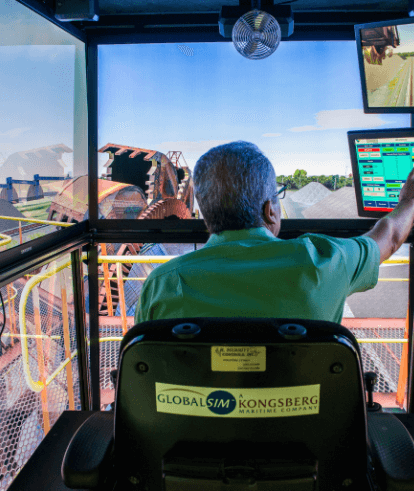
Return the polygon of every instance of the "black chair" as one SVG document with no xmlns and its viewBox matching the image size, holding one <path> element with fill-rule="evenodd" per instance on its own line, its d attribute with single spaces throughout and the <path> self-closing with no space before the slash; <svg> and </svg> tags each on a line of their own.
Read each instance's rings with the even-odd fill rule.
<svg viewBox="0 0 414 491">
<path fill-rule="evenodd" d="M 286 319 L 228 319 L 199 318 L 147 322 L 130 329 L 121 343 L 114 413 L 98 412 L 91 415 L 73 436 L 62 463 L 62 475 L 67 489 L 76 489 L 168 491 L 253 490 L 263 491 L 414 490 L 413 441 L 405 427 L 391 414 L 369 413 L 371 441 L 367 434 L 367 416 L 361 360 L 357 341 L 345 327 L 328 322 Z"/>
</svg>

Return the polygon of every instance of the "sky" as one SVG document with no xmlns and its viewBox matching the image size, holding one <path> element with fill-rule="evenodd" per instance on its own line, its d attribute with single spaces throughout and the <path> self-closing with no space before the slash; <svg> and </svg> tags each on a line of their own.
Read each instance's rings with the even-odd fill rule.
<svg viewBox="0 0 414 491">
<path fill-rule="evenodd" d="M 283 42 L 269 58 L 262 60 L 248 60 L 238 53 L 231 42 L 218 43 L 164 44 L 99 46 L 99 147 L 111 143 L 145 148 L 166 153 L 171 150 L 181 150 L 191 170 L 200 156 L 214 146 L 236 140 L 252 141 L 269 157 L 278 174 L 290 175 L 298 168 L 307 170 L 308 175 L 349 174 L 351 170 L 346 133 L 349 129 L 409 127 L 409 115 L 363 114 L 356 47 L 354 42 Z M 0 46 L 0 56 L 3 62 L 0 74 L 0 164 L 10 153 L 62 143 L 73 149 L 74 107 L 74 45 Z M 72 171 L 72 154 L 64 154 L 65 172 Z M 99 154 L 100 173 L 108 155 Z"/>
<path fill-rule="evenodd" d="M 73 150 L 74 102 L 74 71 L 75 47 L 70 45 L 58 46 L 0 46 L 0 58 L 2 62 L 0 77 L 0 162 L 14 152 L 63 143 Z M 68 171 L 71 166 L 71 155 L 67 154 Z"/>
<path fill-rule="evenodd" d="M 99 146 L 112 143 L 156 150 L 166 153 L 170 150 L 181 150 L 189 167 L 193 168 L 197 159 L 211 147 L 236 140 L 244 140 L 254 142 L 273 163 L 277 174 L 291 175 L 297 168 L 305 169 L 309 175 L 349 174 L 351 169 L 346 132 L 350 130 L 376 128 L 408 127 L 410 123 L 409 115 L 363 114 L 357 54 L 355 42 L 282 42 L 274 53 L 265 60 L 248 60 L 238 53 L 231 42 L 209 43 L 99 46 Z M 107 160 L 107 156 L 100 156 L 100 166 Z"/>
<path fill-rule="evenodd" d="M 73 150 L 74 127 L 75 123 L 74 98 L 75 48 L 79 56 L 82 50 L 82 43 L 55 25 L 14 0 L 1 0 L 0 5 L 0 58 L 1 62 L 0 79 L 0 164 L 12 153 L 63 143 Z M 65 170 L 70 172 L 73 167 L 72 154 L 64 154 L 63 159 L 67 165 Z"/>
<path fill-rule="evenodd" d="M 400 44 L 397 48 L 393 48 L 393 53 L 408 52 L 414 52 L 414 25 L 409 24 L 407 25 L 403 25 L 397 26 L 399 36 L 400 40 Z"/>
</svg>

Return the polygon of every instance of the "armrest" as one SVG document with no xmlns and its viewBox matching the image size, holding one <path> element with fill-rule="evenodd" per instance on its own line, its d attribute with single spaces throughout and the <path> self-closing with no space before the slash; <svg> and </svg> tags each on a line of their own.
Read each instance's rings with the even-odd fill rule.
<svg viewBox="0 0 414 491">
<path fill-rule="evenodd" d="M 381 488 L 387 491 L 414 491 L 414 442 L 410 434 L 403 424 L 393 414 L 387 413 L 368 413 L 368 432 L 372 455 L 376 472 Z"/>
<path fill-rule="evenodd" d="M 113 435 L 114 431 L 114 416 L 112 412 L 97 412 L 89 417 L 79 428 L 72 438 L 65 453 L 61 469 L 62 478 L 66 486 L 72 489 L 92 489 L 97 488 L 103 484 L 111 470 L 110 458 L 112 452 L 114 439 Z"/>
</svg>

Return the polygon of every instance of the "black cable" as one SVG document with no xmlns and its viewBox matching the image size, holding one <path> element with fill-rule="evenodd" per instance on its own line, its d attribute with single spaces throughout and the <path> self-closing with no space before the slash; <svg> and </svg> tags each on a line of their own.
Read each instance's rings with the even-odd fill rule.
<svg viewBox="0 0 414 491">
<path fill-rule="evenodd" d="M 2 307 L 3 315 L 3 324 L 1 328 L 0 335 L 0 357 L 2 354 L 2 350 L 1 337 L 3 333 L 6 323 L 6 317 L 4 303 L 2 294 L 0 289 L 0 298 Z"/>
</svg>

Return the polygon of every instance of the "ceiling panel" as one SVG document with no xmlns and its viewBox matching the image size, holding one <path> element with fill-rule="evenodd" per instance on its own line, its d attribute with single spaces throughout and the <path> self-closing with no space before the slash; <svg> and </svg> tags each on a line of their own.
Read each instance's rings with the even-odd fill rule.
<svg viewBox="0 0 414 491">
<path fill-rule="evenodd" d="M 219 12 L 222 5 L 239 5 L 238 0 L 224 0 L 220 1 L 214 0 L 99 0 L 100 14 L 153 13 L 192 13 Z M 344 10 L 359 11 L 409 11 L 413 9 L 414 0 L 362 0 L 358 1 L 342 0 L 295 0 L 290 3 L 294 11 L 330 10 L 337 11 Z M 275 4 L 280 3 L 276 0 Z"/>
</svg>

